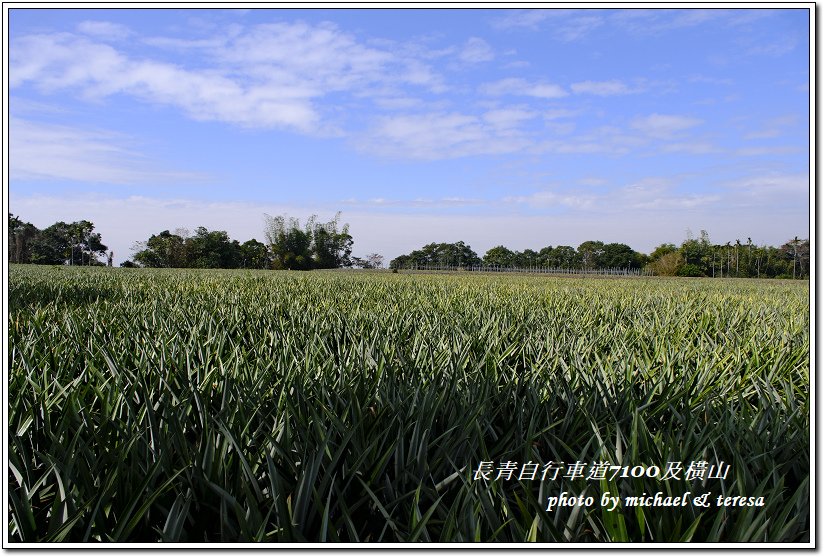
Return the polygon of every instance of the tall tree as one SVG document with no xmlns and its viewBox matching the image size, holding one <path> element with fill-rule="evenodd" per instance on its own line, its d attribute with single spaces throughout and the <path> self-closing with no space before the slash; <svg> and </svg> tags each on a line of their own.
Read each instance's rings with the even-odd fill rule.
<svg viewBox="0 0 824 557">
<path fill-rule="evenodd" d="M 189 266 L 196 268 L 237 268 L 240 264 L 241 256 L 239 243 L 230 239 L 226 231 L 210 231 L 204 227 L 200 226 L 196 230 L 194 235 L 186 241 L 188 261 Z"/>
<path fill-rule="evenodd" d="M 134 261 L 145 267 L 180 268 L 191 267 L 184 238 L 177 234 L 173 234 L 169 230 L 165 230 L 160 233 L 152 236 L 145 242 L 136 242 L 132 248 L 135 253 L 133 257 Z"/>
<path fill-rule="evenodd" d="M 299 220 L 291 217 L 265 215 L 265 234 L 273 260 L 273 269 L 308 270 L 314 268 L 334 268 L 351 266 L 351 256 L 353 241 L 348 224 L 340 225 L 340 212 L 330 222 L 318 223 L 315 216 L 310 217 L 304 229 L 301 229 Z"/>
<path fill-rule="evenodd" d="M 31 262 L 31 244 L 40 231 L 31 223 L 22 221 L 21 219 L 9 213 L 9 218 L 8 229 L 9 233 L 8 244 L 8 251 L 9 261 L 15 263 L 27 263 Z"/>
<path fill-rule="evenodd" d="M 255 239 L 251 239 L 240 245 L 240 256 L 241 258 L 240 267 L 250 269 L 267 269 L 271 264 L 271 259 L 267 247 L 264 243 L 260 242 Z"/>
<path fill-rule="evenodd" d="M 583 267 L 587 269 L 597 268 L 602 266 L 601 257 L 603 255 L 604 243 L 600 241 L 584 241 L 577 249 L 578 253 Z"/>
<path fill-rule="evenodd" d="M 551 255 L 552 266 L 566 269 L 576 267 L 580 264 L 580 256 L 573 247 L 565 245 L 559 245 L 552 250 Z"/>
<path fill-rule="evenodd" d="M 502 245 L 498 245 L 488 250 L 483 257 L 483 263 L 488 266 L 503 267 L 505 268 L 514 267 L 516 253 Z"/>
<path fill-rule="evenodd" d="M 295 218 L 280 216 L 273 217 L 265 214 L 264 216 L 266 223 L 265 234 L 273 259 L 273 269 L 307 270 L 311 268 L 312 259 L 311 254 L 312 239 L 311 232 L 300 228 L 299 220 Z"/>
<path fill-rule="evenodd" d="M 318 223 L 315 216 L 310 217 L 307 229 L 311 234 L 311 248 L 313 268 L 335 268 L 351 266 L 351 256 L 353 239 L 349 232 L 349 225 L 345 224 L 339 229 L 340 212 L 339 211 L 331 221 L 324 223 Z"/>
<path fill-rule="evenodd" d="M 40 232 L 31 242 L 31 262 L 36 263 L 47 264 L 96 265 L 100 264 L 96 257 L 106 254 L 107 247 L 102 243 L 100 234 L 94 232 L 94 225 L 90 221 L 82 220 L 71 223 L 57 222 Z"/>
</svg>

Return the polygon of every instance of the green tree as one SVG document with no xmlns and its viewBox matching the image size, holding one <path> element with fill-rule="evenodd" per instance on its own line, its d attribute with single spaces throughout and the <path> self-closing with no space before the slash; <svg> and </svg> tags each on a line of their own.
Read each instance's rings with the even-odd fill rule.
<svg viewBox="0 0 824 557">
<path fill-rule="evenodd" d="M 690 265 L 689 270 L 694 274 L 696 269 L 700 270 L 700 275 L 709 275 L 712 271 L 713 252 L 709 237 L 706 231 L 702 229 L 700 239 L 689 238 L 684 241 L 681 246 L 680 251 L 684 261 L 684 265 Z"/>
<path fill-rule="evenodd" d="M 483 259 L 484 265 L 489 266 L 503 267 L 505 268 L 514 267 L 515 263 L 515 257 L 516 253 L 502 245 L 498 245 L 490 249 L 484 254 Z"/>
<path fill-rule="evenodd" d="M 577 252 L 580 258 L 581 263 L 584 268 L 590 269 L 604 266 L 601 260 L 601 256 L 603 255 L 604 243 L 600 241 L 585 241 L 577 247 Z"/>
<path fill-rule="evenodd" d="M 263 269 L 268 268 L 271 264 L 271 260 L 267 247 L 264 243 L 260 242 L 255 239 L 251 239 L 240 245 L 240 267 L 251 269 Z"/>
<path fill-rule="evenodd" d="M 650 258 L 654 261 L 667 254 L 677 251 L 678 249 L 675 244 L 669 243 L 663 243 L 656 247 L 650 255 Z"/>
<path fill-rule="evenodd" d="M 401 255 L 391 260 L 389 265 L 390 269 L 396 270 L 401 269 L 410 268 L 415 263 L 410 254 L 406 255 Z"/>
<path fill-rule="evenodd" d="M 310 217 L 305 228 L 301 229 L 298 219 L 289 217 L 264 215 L 265 221 L 265 235 L 273 261 L 272 266 L 277 269 L 308 270 L 314 268 L 334 268 L 351 266 L 351 255 L 353 239 L 349 232 L 349 224 L 339 225 L 340 212 L 328 223 L 318 223 L 315 216 Z"/>
<path fill-rule="evenodd" d="M 32 238 L 30 246 L 32 263 L 47 264 L 92 265 L 101 265 L 97 257 L 105 254 L 107 248 L 102 242 L 101 235 L 94 232 L 94 224 L 86 220 L 69 223 L 60 221 L 46 228 Z"/>
<path fill-rule="evenodd" d="M 307 270 L 311 268 L 312 259 L 311 254 L 312 239 L 310 231 L 301 230 L 298 219 L 289 217 L 264 215 L 266 223 L 265 234 L 273 260 L 272 267 L 276 269 Z"/>
<path fill-rule="evenodd" d="M 641 266 L 638 258 L 639 254 L 633 250 L 630 246 L 620 243 L 610 243 L 604 245 L 602 251 L 599 261 L 601 267 L 614 268 L 638 268 Z"/>
<path fill-rule="evenodd" d="M 21 219 L 9 213 L 8 218 L 9 218 L 8 229 L 9 233 L 8 244 L 8 257 L 10 262 L 17 263 L 27 263 L 31 262 L 31 245 L 33 241 L 40 232 L 35 226 L 30 223 L 22 221 Z"/>
<path fill-rule="evenodd" d="M 567 269 L 579 266 L 580 264 L 580 256 L 573 247 L 565 245 L 559 245 L 552 250 L 551 255 L 551 266 L 561 268 Z"/>
<path fill-rule="evenodd" d="M 307 230 L 311 235 L 311 250 L 313 267 L 321 269 L 326 268 L 335 268 L 352 266 L 351 255 L 353 243 L 353 239 L 349 232 L 349 225 L 345 224 L 339 229 L 340 212 L 339 211 L 331 221 L 324 223 L 317 223 L 314 215 L 309 219 Z"/>
<path fill-rule="evenodd" d="M 539 253 L 531 249 L 526 249 L 522 252 L 515 252 L 515 266 L 521 268 L 528 268 L 537 266 L 539 262 Z"/>
<path fill-rule="evenodd" d="M 792 262 L 788 267 L 788 276 L 792 272 L 792 278 L 800 278 L 809 276 L 810 252 L 809 240 L 800 240 L 797 236 L 780 247 L 783 256 L 782 258 Z"/>
<path fill-rule="evenodd" d="M 188 266 L 196 268 L 237 268 L 241 261 L 241 252 L 239 243 L 230 239 L 226 231 L 210 231 L 204 227 L 200 226 L 196 230 L 194 235 L 185 241 Z"/>
<path fill-rule="evenodd" d="M 135 252 L 133 258 L 135 262 L 145 267 L 170 268 L 184 268 L 191 267 L 184 238 L 180 235 L 171 233 L 168 229 L 151 236 L 146 242 L 136 242 L 131 249 Z"/>
</svg>

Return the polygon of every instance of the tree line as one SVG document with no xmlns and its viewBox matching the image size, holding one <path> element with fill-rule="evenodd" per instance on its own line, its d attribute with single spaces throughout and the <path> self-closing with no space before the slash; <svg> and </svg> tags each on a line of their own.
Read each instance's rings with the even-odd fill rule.
<svg viewBox="0 0 824 557">
<path fill-rule="evenodd" d="M 97 258 L 106 255 L 108 248 L 102 243 L 101 234 L 94 232 L 93 222 L 83 220 L 70 223 L 57 222 L 41 230 L 9 213 L 8 232 L 8 257 L 10 262 L 19 263 L 83 265 L 104 265 Z M 110 266 L 113 254 L 109 252 L 107 262 Z"/>
<path fill-rule="evenodd" d="M 227 232 L 199 227 L 192 234 L 188 229 L 164 230 L 142 241 L 135 242 L 132 247 L 133 258 L 120 264 L 124 267 L 261 269 L 282 269 L 303 270 L 345 267 L 370 268 L 381 267 L 383 262 L 380 254 L 370 254 L 363 258 L 352 256 L 353 239 L 349 232 L 348 224 L 341 225 L 339 213 L 329 222 L 319 222 L 316 216 L 310 217 L 302 228 L 297 218 L 265 215 L 265 243 L 253 238 L 243 243 L 230 238 Z M 13 263 L 26 263 L 60 265 L 105 265 L 98 258 L 106 255 L 107 247 L 102 244 L 100 234 L 94 232 L 94 224 L 86 220 L 70 223 L 58 222 L 42 230 L 9 213 L 9 261 Z M 111 266 L 114 253 L 108 252 L 107 264 Z"/>
<path fill-rule="evenodd" d="M 678 248 L 673 244 L 660 244 L 651 255 L 650 269 L 657 275 L 762 278 L 810 278 L 810 239 L 800 239 L 796 236 L 779 247 L 755 245 L 749 237 L 744 244 L 740 239 L 722 244 L 713 243 L 706 231 L 702 230 L 698 239 L 689 237 Z"/>
<path fill-rule="evenodd" d="M 546 246 L 538 251 L 527 249 L 521 252 L 501 245 L 491 248 L 480 258 L 469 246 L 460 241 L 453 244 L 443 243 L 431 243 L 406 255 L 402 255 L 390 261 L 390 268 L 397 269 L 432 265 L 466 267 L 478 265 L 503 268 L 564 268 L 571 269 L 622 268 L 637 269 L 643 267 L 648 261 L 647 256 L 634 250 L 626 244 L 616 243 L 605 244 L 600 241 L 588 241 L 581 244 L 577 249 L 564 245 L 554 247 Z"/>
<path fill-rule="evenodd" d="M 784 278 L 808 278 L 810 271 L 810 248 L 808 239 L 802 240 L 796 237 L 779 247 L 754 245 L 749 237 L 743 245 L 740 240 L 723 244 L 712 244 L 707 232 L 702 230 L 699 239 L 688 237 L 680 246 L 670 243 L 661 244 L 649 255 L 635 251 L 626 244 L 587 240 L 575 248 L 565 245 L 543 247 L 539 250 L 527 249 L 520 251 L 510 249 L 502 245 L 491 248 L 481 257 L 462 241 L 451 243 L 431 243 L 391 260 L 390 268 L 397 270 L 429 266 L 458 267 L 474 267 L 479 266 L 518 269 L 571 269 L 591 270 L 598 269 L 644 269 L 658 276 Z"/>
<path fill-rule="evenodd" d="M 661 276 L 749 277 L 774 278 L 808 278 L 810 273 L 810 241 L 796 237 L 777 247 L 753 244 L 751 239 L 720 244 L 711 242 L 708 233 L 702 230 L 698 238 L 687 237 L 680 246 L 670 243 L 661 244 L 648 255 L 634 250 L 626 244 L 587 240 L 576 248 L 566 245 L 519 251 L 500 245 L 491 248 L 481 257 L 463 241 L 451 243 L 431 243 L 392 260 L 388 266 L 395 270 L 429 266 L 518 268 L 599 269 L 607 268 L 644 269 Z M 264 215 L 264 243 L 253 238 L 243 243 L 230 238 L 227 232 L 199 227 L 192 234 L 186 229 L 164 230 L 132 245 L 133 257 L 120 265 L 129 267 L 279 269 L 303 270 L 337 268 L 382 268 L 382 255 L 372 253 L 362 258 L 352 256 L 353 241 L 348 224 L 341 224 L 339 212 L 329 222 L 320 222 L 314 215 L 302 226 L 296 217 Z M 91 221 L 57 222 L 42 230 L 9 213 L 8 257 L 10 262 L 58 265 L 112 265 L 113 257 Z"/>
</svg>

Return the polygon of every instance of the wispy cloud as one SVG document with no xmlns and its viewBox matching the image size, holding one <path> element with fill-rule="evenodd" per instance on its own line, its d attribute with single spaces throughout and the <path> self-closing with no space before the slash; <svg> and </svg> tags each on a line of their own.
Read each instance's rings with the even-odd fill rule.
<svg viewBox="0 0 824 557">
<path fill-rule="evenodd" d="M 196 120 L 215 120 L 248 127 L 280 127 L 311 134 L 334 134 L 338 131 L 327 121 L 319 99 L 340 92 L 364 95 L 403 84 L 431 91 L 443 90 L 443 79 L 422 59 L 366 45 L 331 23 L 310 24 L 298 22 L 263 24 L 244 30 L 238 27 L 206 39 L 190 40 L 154 38 L 152 44 L 166 48 L 194 50 L 204 63 L 186 67 L 157 58 L 136 57 L 94 39 L 69 33 L 31 35 L 15 38 L 10 57 L 10 85 L 12 89 L 29 83 L 46 93 L 73 91 L 87 98 L 103 98 L 116 94 L 127 94 L 147 102 L 176 106 Z M 464 51 L 466 59 L 477 61 L 490 55 L 480 40 L 471 39 Z M 96 35 L 121 33 L 119 26 L 96 22 L 88 22 L 81 28 Z"/>
<path fill-rule="evenodd" d="M 763 147 L 743 147 L 735 150 L 734 153 L 739 156 L 751 157 L 756 157 L 774 155 L 781 155 L 802 152 L 802 149 L 798 147 L 788 146 L 765 146 Z"/>
<path fill-rule="evenodd" d="M 480 87 L 480 91 L 484 94 L 492 96 L 502 96 L 506 95 L 517 96 L 526 96 L 547 99 L 564 97 L 568 95 L 564 88 L 555 84 L 544 82 L 530 82 L 525 79 L 519 78 L 506 78 L 497 81 L 484 84 Z"/>
<path fill-rule="evenodd" d="M 579 94 L 589 94 L 599 96 L 609 96 L 630 94 L 639 92 L 642 90 L 631 88 L 621 81 L 617 80 L 610 80 L 608 81 L 586 81 L 574 83 L 570 86 L 573 92 Z"/>
<path fill-rule="evenodd" d="M 648 116 L 635 119 L 632 123 L 632 127 L 651 137 L 659 139 L 667 139 L 675 137 L 681 132 L 700 125 L 702 121 L 698 119 L 684 116 L 660 114 L 655 113 Z"/>
<path fill-rule="evenodd" d="M 145 156 L 128 146 L 128 139 L 117 133 L 105 130 L 85 130 L 72 127 L 38 123 L 12 117 L 9 128 L 11 178 L 19 180 L 68 180 L 89 183 L 120 184 L 149 183 L 165 180 L 202 180 L 206 178 L 203 174 L 162 170 Z"/>
<path fill-rule="evenodd" d="M 753 55 L 762 55 L 772 57 L 779 57 L 789 53 L 796 49 L 800 41 L 799 37 L 790 35 L 782 37 L 780 39 L 769 42 L 751 46 L 747 49 L 747 53 Z"/>
<path fill-rule="evenodd" d="M 799 120 L 798 116 L 794 114 L 789 114 L 783 116 L 772 118 L 764 122 L 763 127 L 748 133 L 743 138 L 750 140 L 770 139 L 781 136 L 787 133 L 788 129 L 795 125 Z"/>
<path fill-rule="evenodd" d="M 594 30 L 605 27 L 637 35 L 657 35 L 671 31 L 715 23 L 729 27 L 745 25 L 774 14 L 773 10 L 711 9 L 648 9 L 636 8 L 620 10 L 588 9 L 556 9 L 519 10 L 511 11 L 491 22 L 494 27 L 500 29 L 524 29 L 545 31 L 557 40 L 567 42 L 579 40 L 589 36 Z"/>
<path fill-rule="evenodd" d="M 510 12 L 494 21 L 493 26 L 500 29 L 545 29 L 557 40 L 564 42 L 571 42 L 583 38 L 596 29 L 604 25 L 605 21 L 602 10 L 587 9 L 583 10 L 557 9 L 539 9 L 535 10 L 519 10 Z M 551 24 L 545 24 L 548 20 Z"/>
<path fill-rule="evenodd" d="M 722 151 L 711 143 L 702 141 L 696 141 L 694 142 L 679 142 L 667 144 L 662 146 L 661 151 L 668 153 L 680 153 L 696 155 L 703 155 L 721 152 Z"/>
<path fill-rule="evenodd" d="M 458 56 L 461 61 L 469 63 L 478 63 L 493 60 L 495 56 L 492 48 L 487 42 L 480 38 L 476 37 L 471 37 L 464 45 Z"/>
<path fill-rule="evenodd" d="M 122 40 L 127 38 L 133 34 L 131 30 L 125 25 L 104 21 L 85 20 L 77 25 L 77 30 L 82 33 L 93 37 L 105 40 Z"/>
<path fill-rule="evenodd" d="M 810 177 L 804 174 L 786 174 L 775 173 L 768 175 L 762 175 L 744 178 L 727 183 L 726 187 L 735 192 L 736 197 L 741 196 L 753 201 L 784 203 L 790 202 L 795 204 L 804 203 L 809 199 L 810 185 Z"/>
<path fill-rule="evenodd" d="M 453 112 L 420 113 L 379 117 L 375 126 L 355 142 L 360 150 L 386 157 L 434 160 L 467 156 L 500 154 L 516 152 L 527 148 L 532 142 L 519 127 L 523 122 L 534 117 L 534 113 L 515 108 L 491 110 L 478 115 Z"/>
<path fill-rule="evenodd" d="M 434 198 L 419 197 L 411 199 L 392 199 L 380 197 L 361 200 L 353 198 L 341 201 L 344 206 L 356 208 L 379 208 L 418 209 L 422 208 L 429 209 L 452 209 L 462 207 L 485 205 L 489 204 L 489 201 L 477 198 L 472 198 L 457 196 L 452 196 L 448 197 Z"/>
<path fill-rule="evenodd" d="M 549 190 L 544 190 L 523 196 L 511 196 L 505 197 L 502 201 L 506 203 L 523 204 L 537 208 L 563 207 L 575 209 L 591 209 L 597 200 L 597 196 L 590 194 L 579 195 L 566 193 L 560 193 Z"/>
<path fill-rule="evenodd" d="M 540 23 L 553 16 L 553 10 L 517 10 L 509 12 L 505 16 L 498 18 L 493 21 L 493 26 L 501 29 L 520 28 L 524 28 L 537 29 Z"/>
</svg>

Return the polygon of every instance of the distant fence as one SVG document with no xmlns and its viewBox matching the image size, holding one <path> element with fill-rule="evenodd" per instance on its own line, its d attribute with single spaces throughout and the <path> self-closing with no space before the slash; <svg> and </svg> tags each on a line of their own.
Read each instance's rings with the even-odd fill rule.
<svg viewBox="0 0 824 557">
<path fill-rule="evenodd" d="M 590 269 L 582 268 L 538 267 L 517 267 L 495 266 L 463 266 L 441 265 L 420 265 L 415 264 L 400 268 L 404 270 L 429 271 L 454 271 L 496 273 L 532 273 L 566 275 L 591 275 L 614 276 L 653 276 L 652 272 L 644 269 L 624 268 L 594 268 Z"/>
</svg>

